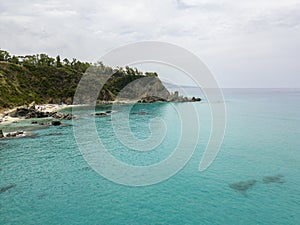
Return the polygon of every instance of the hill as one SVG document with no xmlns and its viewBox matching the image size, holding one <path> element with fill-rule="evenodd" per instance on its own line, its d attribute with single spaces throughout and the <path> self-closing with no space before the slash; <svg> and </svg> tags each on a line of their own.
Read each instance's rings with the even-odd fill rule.
<svg viewBox="0 0 300 225">
<path fill-rule="evenodd" d="M 75 59 L 71 61 L 67 59 L 61 61 L 59 55 L 54 59 L 45 54 L 41 54 L 24 56 L 12 56 L 6 51 L 0 50 L 0 108 L 9 108 L 30 103 L 34 101 L 37 103 L 54 103 L 59 104 L 63 102 L 71 105 L 78 84 L 87 69 L 92 66 L 92 63 L 82 62 Z M 161 90 L 168 95 L 170 94 L 163 85 L 155 72 L 148 72 L 144 73 L 134 68 L 127 67 L 125 68 L 112 68 L 105 66 L 101 62 L 94 65 L 113 73 L 105 84 L 100 93 L 98 99 L 101 101 L 110 101 L 114 100 L 120 91 L 130 83 L 141 78 L 150 78 L 155 81 L 155 88 Z"/>
</svg>

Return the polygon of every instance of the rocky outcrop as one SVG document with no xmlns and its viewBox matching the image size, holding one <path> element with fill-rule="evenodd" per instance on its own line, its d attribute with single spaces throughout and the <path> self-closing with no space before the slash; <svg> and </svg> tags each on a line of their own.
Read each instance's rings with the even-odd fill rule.
<svg viewBox="0 0 300 225">
<path fill-rule="evenodd" d="M 72 116 L 74 115 L 58 112 L 46 112 L 40 111 L 35 108 L 35 104 L 33 101 L 28 107 L 24 106 L 22 106 L 16 109 L 8 114 L 9 116 L 14 117 L 29 119 L 36 118 L 43 118 L 52 117 L 56 119 L 65 120 L 70 120 L 76 117 Z"/>
<path fill-rule="evenodd" d="M 25 136 L 25 135 L 24 131 L 19 131 L 11 132 L 4 134 L 2 130 L 0 130 L 0 139 L 8 138 L 21 137 Z"/>
<path fill-rule="evenodd" d="M 181 96 L 178 96 L 178 94 L 170 94 L 167 99 L 165 98 L 154 96 L 150 96 L 142 97 L 139 101 L 138 99 L 138 103 L 147 103 L 164 102 L 196 102 L 201 101 L 201 98 L 197 98 L 195 97 L 189 98 Z"/>
<path fill-rule="evenodd" d="M 147 96 L 142 98 L 137 102 L 140 103 L 147 103 L 162 102 L 167 102 L 167 100 L 163 98 L 155 96 Z"/>
<path fill-rule="evenodd" d="M 191 101 L 193 102 L 200 101 L 201 101 L 201 98 L 192 97 Z"/>
<path fill-rule="evenodd" d="M 9 116 L 14 117 L 26 117 L 26 115 L 30 113 L 30 112 L 31 111 L 26 108 L 20 107 L 22 108 L 18 108 L 14 111 L 9 114 Z"/>
<path fill-rule="evenodd" d="M 0 139 L 5 137 L 4 136 L 4 135 L 2 130 L 0 130 Z"/>
<path fill-rule="evenodd" d="M 11 132 L 6 134 L 5 136 L 6 138 L 15 137 L 25 134 L 24 133 L 23 131 L 17 131 L 15 132 Z"/>
<path fill-rule="evenodd" d="M 56 119 L 65 120 L 71 120 L 77 117 L 74 117 L 76 116 L 70 114 L 58 112 L 53 112 L 55 113 L 50 113 L 50 116 Z"/>
<path fill-rule="evenodd" d="M 104 112 L 98 112 L 100 113 L 95 113 L 95 116 L 99 116 L 103 117 L 104 116 L 108 116 L 108 114 Z"/>
<path fill-rule="evenodd" d="M 26 114 L 25 119 L 38 118 L 45 118 L 50 116 L 50 113 L 47 113 L 35 110 L 31 110 Z"/>
<path fill-rule="evenodd" d="M 91 115 L 93 116 L 98 116 L 103 117 L 108 116 L 113 112 L 110 110 L 108 110 L 104 112 L 98 112 L 94 114 Z"/>
</svg>

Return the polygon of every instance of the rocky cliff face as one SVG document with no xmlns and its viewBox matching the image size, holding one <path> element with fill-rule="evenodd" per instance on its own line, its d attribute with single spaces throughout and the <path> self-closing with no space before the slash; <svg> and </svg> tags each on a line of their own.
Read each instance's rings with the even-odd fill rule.
<svg viewBox="0 0 300 225">
<path fill-rule="evenodd" d="M 162 100 L 168 100 L 170 95 L 169 91 L 167 90 L 159 79 L 158 77 L 145 77 L 138 79 L 130 83 L 123 88 L 116 97 L 116 100 L 125 100 L 123 99 L 132 100 L 139 100 L 148 96 L 152 96 L 158 98 Z"/>
</svg>

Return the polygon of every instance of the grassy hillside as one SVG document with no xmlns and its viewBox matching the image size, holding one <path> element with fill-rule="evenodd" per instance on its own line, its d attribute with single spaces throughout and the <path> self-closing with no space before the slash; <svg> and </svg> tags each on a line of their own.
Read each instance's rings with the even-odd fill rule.
<svg viewBox="0 0 300 225">
<path fill-rule="evenodd" d="M 0 50 L 0 108 L 11 108 L 11 107 L 30 103 L 34 101 L 37 103 L 59 103 L 63 102 L 68 104 L 72 103 L 72 98 L 76 90 L 78 83 L 87 69 L 91 64 L 85 62 L 81 62 L 74 59 L 71 63 L 68 59 L 64 59 L 61 63 L 59 55 L 55 59 L 43 54 L 28 56 L 10 56 L 8 52 Z M 164 88 L 158 78 L 156 73 L 146 72 L 145 74 L 137 70 L 128 67 L 115 69 L 104 66 L 101 62 L 97 65 L 115 74 L 105 83 L 105 84 L 99 95 L 99 100 L 114 100 L 117 94 L 129 83 L 137 79 L 145 77 L 155 77 L 161 85 Z"/>
</svg>

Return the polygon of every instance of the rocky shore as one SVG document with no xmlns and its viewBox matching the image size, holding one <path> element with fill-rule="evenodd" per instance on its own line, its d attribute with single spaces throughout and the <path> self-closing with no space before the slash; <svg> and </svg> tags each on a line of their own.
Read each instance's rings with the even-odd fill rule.
<svg viewBox="0 0 300 225">
<path fill-rule="evenodd" d="M 58 126 L 62 125 L 61 120 L 71 120 L 77 117 L 71 114 L 66 113 L 58 112 L 60 110 L 69 107 L 73 107 L 70 105 L 46 104 L 42 105 L 36 105 L 34 101 L 29 105 L 25 105 L 6 111 L 2 114 L 0 114 L 0 125 L 3 125 L 13 123 L 17 123 L 21 120 L 47 118 L 51 119 L 50 122 L 44 122 L 32 121 L 31 124 L 35 124 L 51 126 Z M 178 95 L 178 92 L 168 95 L 167 98 L 159 97 L 151 95 L 147 95 L 137 100 L 126 99 L 121 100 L 109 101 L 101 101 L 100 105 L 101 104 L 122 104 L 143 103 L 168 102 L 198 102 L 202 99 L 193 97 L 189 98 Z M 4 133 L 2 128 L 0 127 L 0 139 L 6 138 L 21 137 L 25 136 L 28 134 L 23 131 L 19 131 Z M 110 115 L 111 111 L 107 111 L 105 112 L 95 113 L 94 116 L 106 116 Z"/>
<path fill-rule="evenodd" d="M 0 125 L 1 125 L 6 125 L 12 123 L 17 123 L 21 120 L 32 119 L 47 118 L 51 119 L 50 122 L 42 122 L 32 121 L 31 124 L 59 126 L 62 124 L 60 120 L 70 120 L 75 118 L 73 115 L 56 111 L 71 106 L 63 105 L 56 105 L 52 104 L 42 105 L 36 105 L 34 102 L 29 105 L 26 105 L 15 108 L 0 114 Z M 0 139 L 3 139 L 30 136 L 30 133 L 20 130 L 12 132 L 4 132 L 0 126 Z"/>
<path fill-rule="evenodd" d="M 144 97 L 139 100 L 138 99 L 138 103 L 147 103 L 164 102 L 197 102 L 201 101 L 201 98 L 197 98 L 193 97 L 191 98 L 179 96 L 175 93 L 176 94 L 171 95 L 166 99 L 167 98 L 163 98 L 155 96 L 148 96 Z"/>
<path fill-rule="evenodd" d="M 70 114 L 62 113 L 57 111 L 65 108 L 70 107 L 72 106 L 66 105 L 47 104 L 43 105 L 36 105 L 34 102 L 29 105 L 25 105 L 17 107 L 13 109 L 6 111 L 2 114 L 0 114 L 0 125 L 2 124 L 15 123 L 23 119 L 42 118 L 46 118 L 51 117 L 55 119 L 62 120 L 70 120 L 74 118 L 75 117 Z"/>
</svg>

